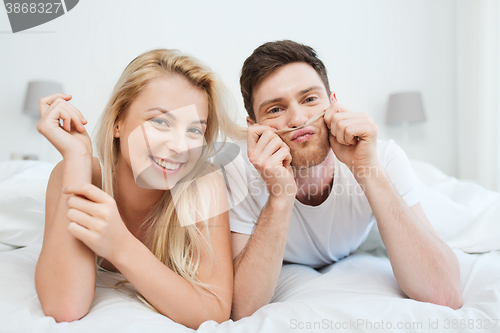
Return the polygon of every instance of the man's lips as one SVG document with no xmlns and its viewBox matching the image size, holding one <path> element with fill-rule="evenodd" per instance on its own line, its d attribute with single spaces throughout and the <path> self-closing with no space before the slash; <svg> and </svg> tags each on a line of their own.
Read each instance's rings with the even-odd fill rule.
<svg viewBox="0 0 500 333">
<path fill-rule="evenodd" d="M 294 132 L 291 139 L 293 141 L 305 141 L 301 139 L 306 139 L 305 135 L 306 137 L 307 135 L 307 139 L 311 136 L 315 133 L 313 129 L 309 128 L 305 128 L 295 131 Z"/>
</svg>

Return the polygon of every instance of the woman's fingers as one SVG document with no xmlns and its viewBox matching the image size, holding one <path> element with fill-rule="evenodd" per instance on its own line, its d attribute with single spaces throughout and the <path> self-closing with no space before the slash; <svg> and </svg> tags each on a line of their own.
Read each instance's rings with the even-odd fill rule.
<svg viewBox="0 0 500 333">
<path fill-rule="evenodd" d="M 62 127 L 67 131 L 69 132 L 71 128 L 71 117 L 64 109 L 60 109 L 56 111 L 58 114 L 57 119 L 62 119 L 63 123 Z"/>
<path fill-rule="evenodd" d="M 42 118 L 48 111 L 58 109 L 62 109 L 66 110 L 71 117 L 75 126 L 78 131 L 83 132 L 84 130 L 83 125 L 87 123 L 87 121 L 78 109 L 69 103 L 67 103 L 72 97 L 71 95 L 61 94 L 54 94 L 41 99 L 40 100 L 40 113 Z M 65 123 L 63 126 L 68 132 L 68 125 L 71 129 L 71 126 Z"/>
<path fill-rule="evenodd" d="M 40 112 L 41 117 L 42 117 L 52 104 L 59 98 L 63 100 L 67 101 L 71 100 L 72 96 L 70 95 L 59 93 L 58 93 L 42 98 L 39 100 Z"/>
<path fill-rule="evenodd" d="M 83 184 L 75 184 L 69 185 L 63 189 L 63 193 L 68 194 L 73 194 L 83 196 L 87 198 L 92 201 L 99 203 L 105 203 L 112 199 L 109 195 L 95 186 L 89 183 Z"/>
<path fill-rule="evenodd" d="M 80 112 L 72 105 L 68 103 L 62 103 L 60 107 L 64 109 L 71 117 L 71 120 L 75 126 L 74 127 L 80 132 L 86 131 L 83 123 L 82 118 L 84 119 Z"/>
<path fill-rule="evenodd" d="M 54 120 L 63 119 L 63 127 L 68 133 L 71 129 L 71 123 L 73 123 L 75 128 L 80 132 L 84 132 L 85 130 L 82 120 L 83 117 L 79 111 L 73 106 L 62 99 L 58 99 L 52 104 L 46 114 L 50 118 Z"/>
<path fill-rule="evenodd" d="M 67 217 L 70 222 L 75 222 L 89 230 L 93 230 L 94 228 L 95 221 L 93 221 L 93 217 L 77 209 L 71 208 L 70 208 L 67 213 Z"/>
<path fill-rule="evenodd" d="M 70 222 L 68 225 L 68 230 L 73 236 L 81 241 L 90 248 L 94 241 L 96 237 L 91 231 L 75 222 Z"/>
<path fill-rule="evenodd" d="M 82 114 L 76 107 L 69 103 L 66 103 L 66 105 L 67 105 L 73 110 L 80 120 L 82 124 L 86 124 L 87 122 L 87 121 Z"/>
<path fill-rule="evenodd" d="M 71 209 L 75 209 L 94 217 L 100 217 L 100 210 L 99 205 L 85 198 L 75 195 L 73 195 L 68 198 L 67 203 L 69 208 Z"/>
</svg>

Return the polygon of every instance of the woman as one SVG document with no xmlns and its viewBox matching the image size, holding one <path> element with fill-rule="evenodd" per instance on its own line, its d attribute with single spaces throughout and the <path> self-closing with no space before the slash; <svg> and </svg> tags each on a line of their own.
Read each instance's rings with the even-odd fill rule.
<svg viewBox="0 0 500 333">
<path fill-rule="evenodd" d="M 40 100 L 41 119 L 37 126 L 38 131 L 48 139 L 63 156 L 63 160 L 53 169 L 47 189 L 45 234 L 35 276 L 36 289 L 44 312 L 59 322 L 80 319 L 88 313 L 95 291 L 96 255 L 103 268 L 120 272 L 157 311 L 177 322 L 195 329 L 206 320 L 224 321 L 229 319 L 233 280 L 232 262 L 225 185 L 221 177 L 206 160 L 212 153 L 210 146 L 221 131 L 235 137 L 240 135 L 226 113 L 222 86 L 211 72 L 194 59 L 177 51 L 160 49 L 144 53 L 130 63 L 121 76 L 103 113 L 96 141 L 99 158 L 92 157 L 92 145 L 84 126 L 87 122 L 80 112 L 68 102 L 72 96 L 60 94 L 52 95 Z"/>
</svg>

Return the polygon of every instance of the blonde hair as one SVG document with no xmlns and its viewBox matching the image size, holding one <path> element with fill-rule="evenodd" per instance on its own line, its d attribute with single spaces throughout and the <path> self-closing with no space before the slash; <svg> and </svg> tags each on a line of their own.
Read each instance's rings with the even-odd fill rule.
<svg viewBox="0 0 500 333">
<path fill-rule="evenodd" d="M 110 99 L 102 114 L 95 142 L 98 155 L 103 164 L 103 179 L 102 190 L 115 198 L 115 187 L 116 167 L 120 150 L 120 142 L 118 138 L 114 138 L 113 131 L 118 121 L 125 118 L 130 105 L 148 83 L 155 78 L 171 75 L 180 75 L 185 78 L 195 87 L 199 88 L 206 94 L 209 109 L 205 137 L 206 145 L 198 162 L 190 176 L 192 180 L 212 171 L 208 159 L 216 153 L 212 144 L 218 139 L 224 141 L 228 138 L 241 139 L 245 136 L 243 129 L 235 124 L 229 117 L 228 109 L 230 100 L 225 87 L 210 69 L 195 59 L 176 50 L 156 49 L 142 54 L 136 58 L 127 66 L 115 86 Z M 200 252 L 205 248 L 211 252 L 211 246 L 203 238 L 196 223 L 202 217 L 208 217 L 212 206 L 216 203 L 206 198 L 216 198 L 213 192 L 216 187 L 206 182 L 196 182 L 184 181 L 175 186 L 175 191 L 166 191 L 159 201 L 152 208 L 143 225 L 147 225 L 145 244 L 160 261 L 187 280 L 194 286 L 200 287 L 215 295 L 208 286 L 200 282 L 197 276 L 200 262 Z M 202 226 L 208 226 L 208 218 L 202 218 Z"/>
</svg>

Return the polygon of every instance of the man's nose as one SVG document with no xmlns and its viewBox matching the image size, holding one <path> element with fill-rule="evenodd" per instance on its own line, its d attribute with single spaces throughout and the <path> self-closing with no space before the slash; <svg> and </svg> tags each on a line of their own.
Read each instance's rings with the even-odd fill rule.
<svg viewBox="0 0 500 333">
<path fill-rule="evenodd" d="M 298 127 L 304 124 L 308 119 L 307 115 L 305 114 L 305 110 L 301 110 L 303 109 L 299 105 L 294 103 L 294 104 L 289 105 L 288 112 L 287 112 L 289 116 L 288 123 L 289 124 L 287 124 L 289 128 L 293 128 Z"/>
</svg>

